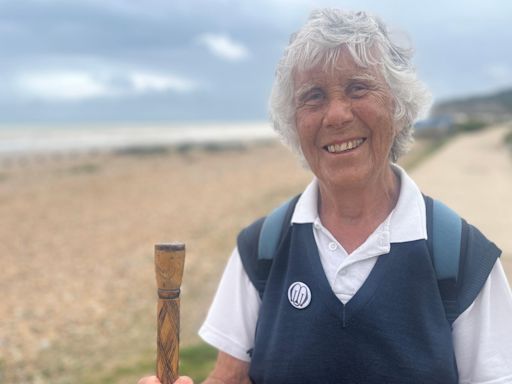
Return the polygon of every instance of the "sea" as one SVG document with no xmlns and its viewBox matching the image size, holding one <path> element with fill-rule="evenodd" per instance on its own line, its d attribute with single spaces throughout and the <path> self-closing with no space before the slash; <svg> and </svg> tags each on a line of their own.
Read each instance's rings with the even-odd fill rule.
<svg viewBox="0 0 512 384">
<path fill-rule="evenodd" d="M 68 152 L 107 151 L 136 147 L 172 146 L 206 144 L 211 143 L 220 144 L 241 143 L 276 139 L 277 136 L 268 122 L 231 122 L 227 123 L 122 123 L 86 124 L 30 125 L 0 125 L 0 156 L 10 156 L 51 153 L 56 152 Z"/>
</svg>

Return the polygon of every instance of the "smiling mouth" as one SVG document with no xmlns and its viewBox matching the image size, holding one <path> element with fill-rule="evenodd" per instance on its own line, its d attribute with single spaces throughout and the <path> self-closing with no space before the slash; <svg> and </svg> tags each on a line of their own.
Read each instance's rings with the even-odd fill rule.
<svg viewBox="0 0 512 384">
<path fill-rule="evenodd" d="M 341 153 L 343 153 L 354 149 L 360 146 L 364 143 L 366 139 L 362 138 L 351 140 L 341 143 L 337 144 L 333 144 L 325 146 L 324 149 L 330 153 L 336 154 Z"/>
</svg>

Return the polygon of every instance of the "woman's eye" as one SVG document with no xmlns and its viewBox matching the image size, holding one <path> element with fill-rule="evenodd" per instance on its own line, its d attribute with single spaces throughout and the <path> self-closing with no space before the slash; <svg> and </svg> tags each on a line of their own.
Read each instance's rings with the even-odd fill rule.
<svg viewBox="0 0 512 384">
<path fill-rule="evenodd" d="M 363 96 L 368 92 L 370 88 L 366 84 L 356 83 L 358 84 L 353 84 L 348 87 L 347 92 L 349 96 L 357 98 Z"/>
<path fill-rule="evenodd" d="M 320 103 L 324 98 L 324 96 L 323 92 L 316 90 L 314 91 L 308 92 L 303 98 L 303 103 L 307 105 L 316 105 Z"/>
</svg>

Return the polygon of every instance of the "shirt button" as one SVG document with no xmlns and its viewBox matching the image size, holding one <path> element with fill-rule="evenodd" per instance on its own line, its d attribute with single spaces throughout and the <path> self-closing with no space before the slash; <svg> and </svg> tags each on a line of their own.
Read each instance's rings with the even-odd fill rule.
<svg viewBox="0 0 512 384">
<path fill-rule="evenodd" d="M 337 244 L 334 242 L 330 242 L 328 246 L 329 250 L 334 251 L 338 248 Z"/>
</svg>

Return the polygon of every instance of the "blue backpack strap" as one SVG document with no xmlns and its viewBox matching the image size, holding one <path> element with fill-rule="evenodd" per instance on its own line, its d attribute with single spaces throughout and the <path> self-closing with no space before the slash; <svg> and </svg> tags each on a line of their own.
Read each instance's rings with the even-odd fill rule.
<svg viewBox="0 0 512 384">
<path fill-rule="evenodd" d="M 459 316 L 460 312 L 457 297 L 458 294 L 457 285 L 459 274 L 459 268 L 461 256 L 461 242 L 463 230 L 463 222 L 459 215 L 439 201 L 426 196 L 424 196 L 427 210 L 427 223 L 428 243 L 429 249 L 436 274 L 439 289 L 448 322 L 452 324 L 455 319 Z"/>
<path fill-rule="evenodd" d="M 283 226 L 290 224 L 292 210 L 290 210 L 290 207 L 295 207 L 297 201 L 299 196 L 295 196 L 282 204 L 271 212 L 264 221 L 261 228 L 258 245 L 258 260 L 272 260 L 280 242 L 281 236 L 285 229 Z M 290 216 L 287 221 L 287 216 Z"/>
<path fill-rule="evenodd" d="M 289 229 L 292 215 L 296 204 L 301 195 L 297 195 L 279 206 L 275 209 L 267 216 L 256 221 L 248 227 L 241 231 L 237 239 L 237 245 L 244 268 L 249 278 L 259 293 L 260 297 L 262 297 L 273 259 Z"/>
<path fill-rule="evenodd" d="M 459 215 L 438 200 L 433 200 L 433 223 L 432 234 L 433 240 L 434 266 L 439 280 L 450 279 L 457 281 L 459 270 L 459 266 L 461 247 L 462 221 Z"/>
</svg>

